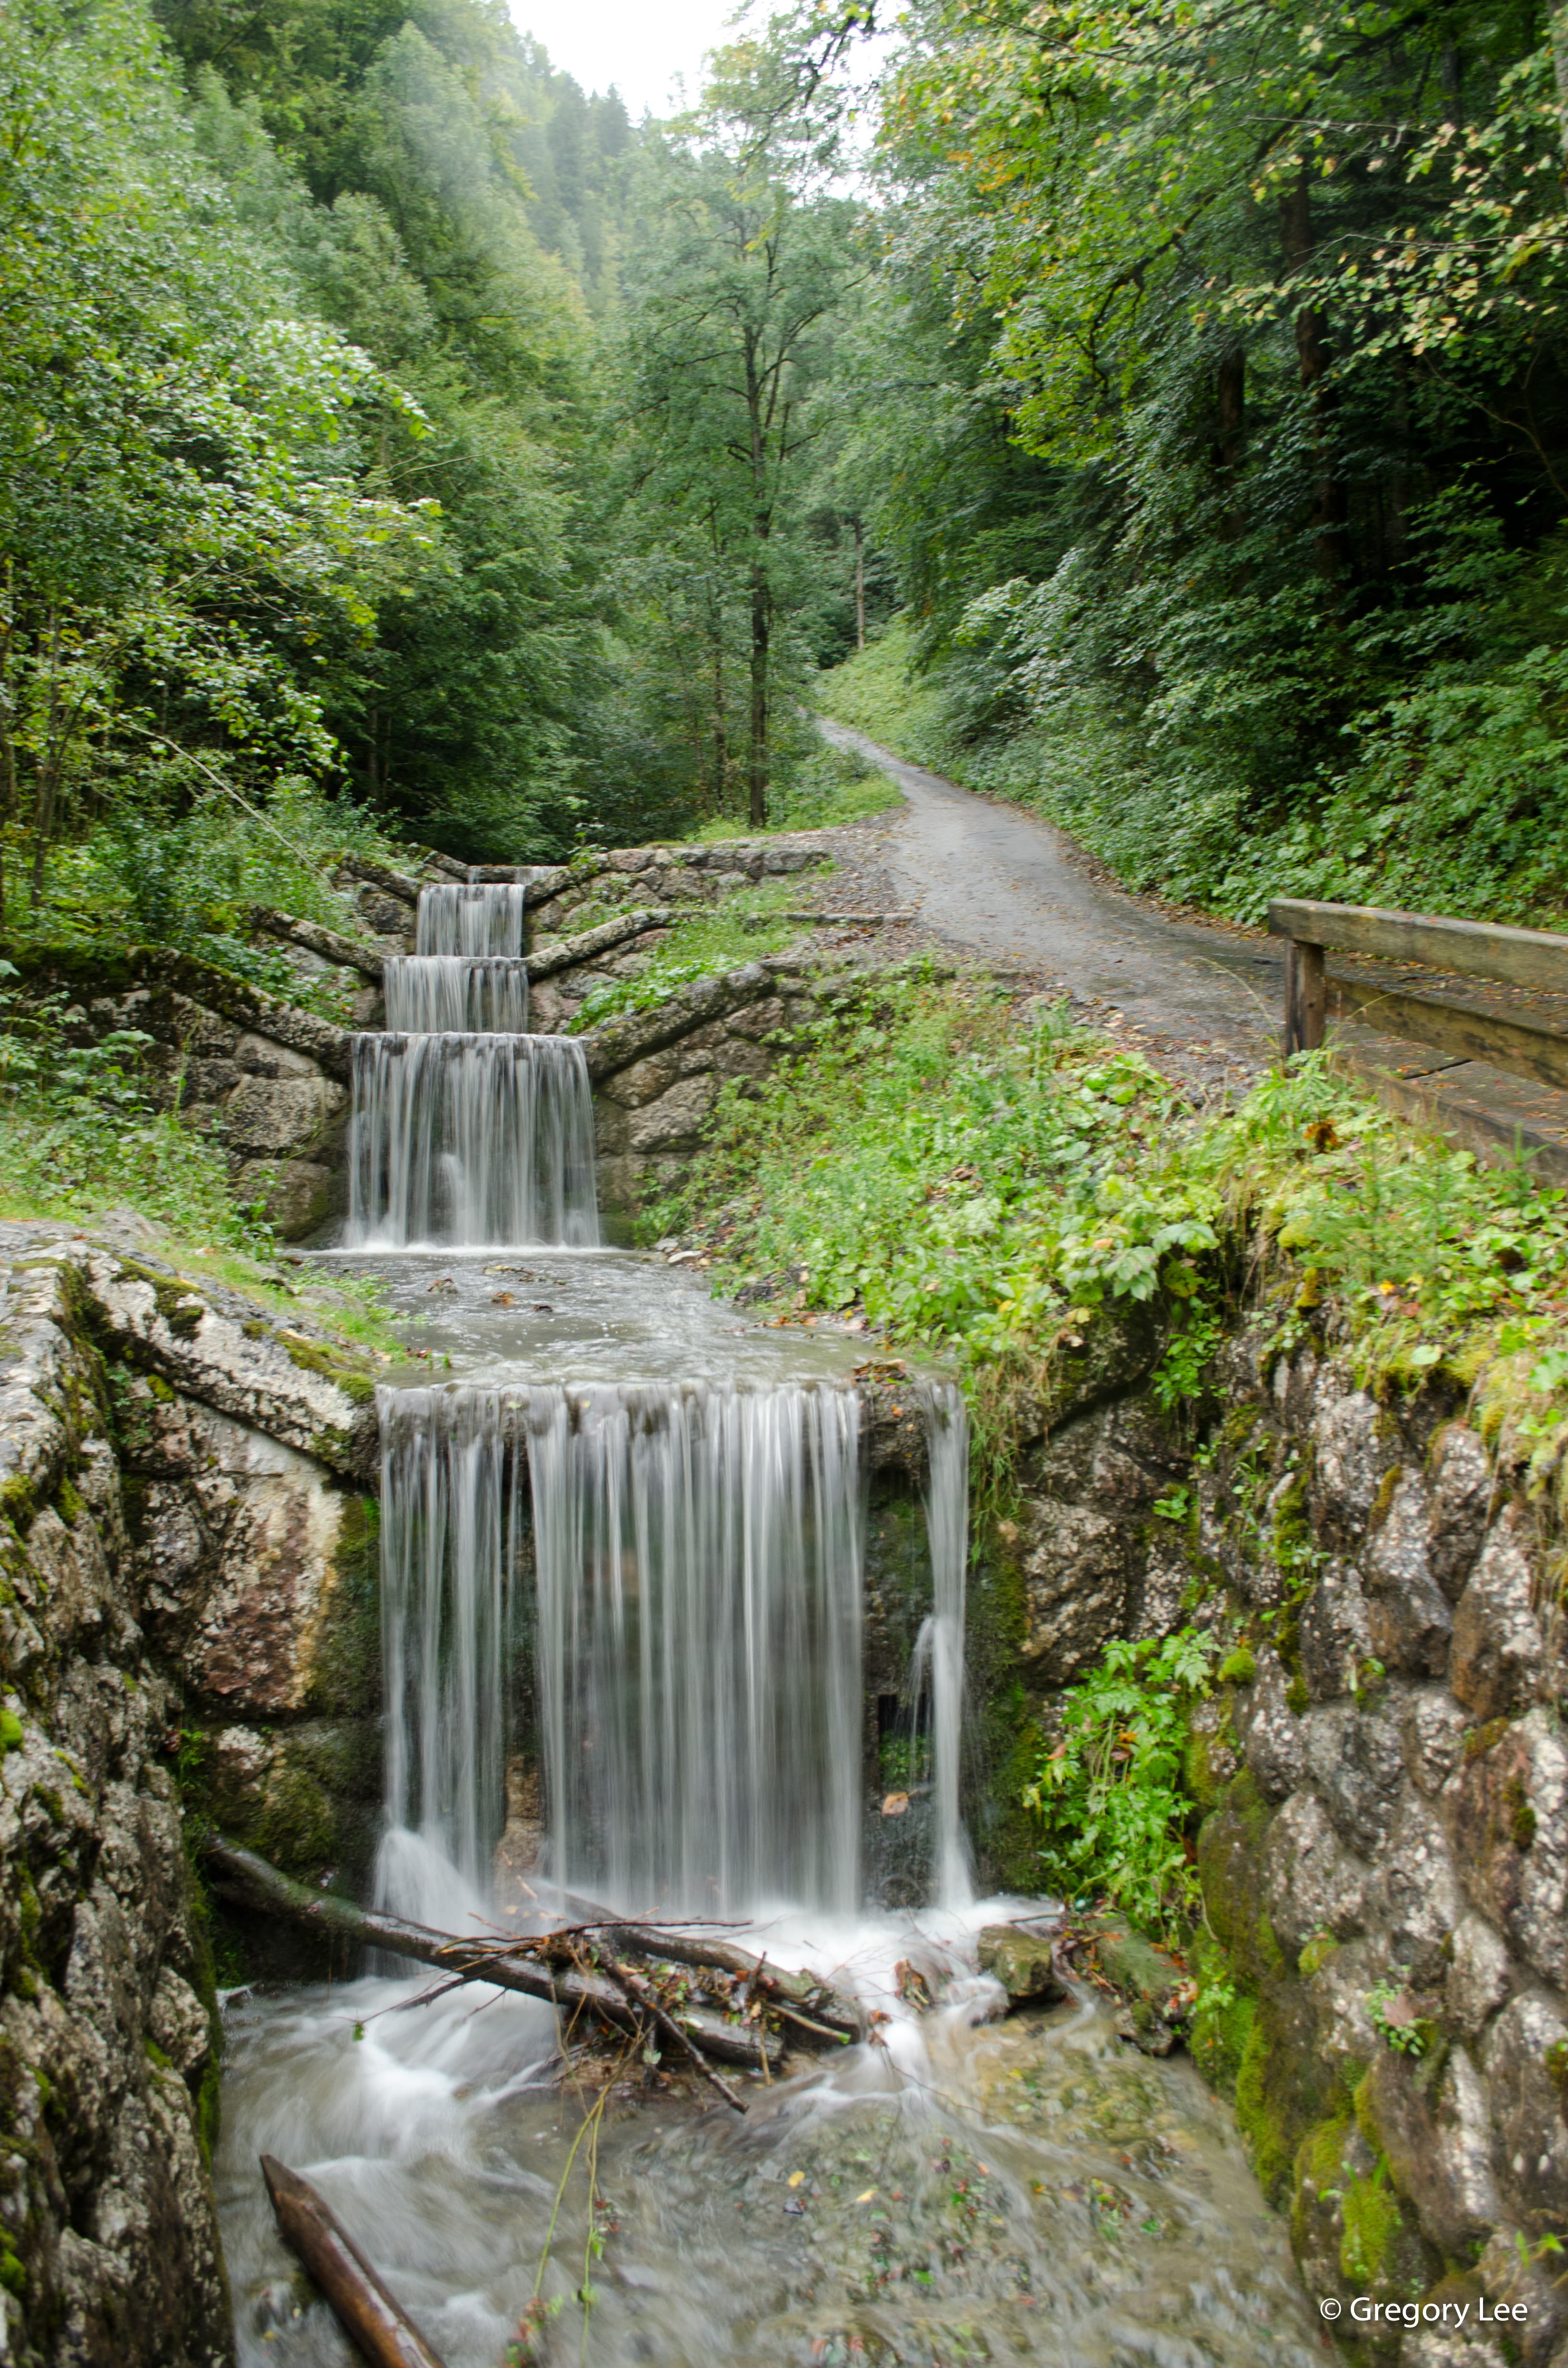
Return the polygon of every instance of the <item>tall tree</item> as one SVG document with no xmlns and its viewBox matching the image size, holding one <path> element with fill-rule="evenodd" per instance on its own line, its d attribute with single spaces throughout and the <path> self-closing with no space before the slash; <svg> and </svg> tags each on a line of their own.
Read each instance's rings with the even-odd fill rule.
<svg viewBox="0 0 1568 2368">
<path fill-rule="evenodd" d="M 621 358 L 625 447 L 645 529 L 659 545 L 700 552 L 703 571 L 716 564 L 728 582 L 711 604 L 715 734 L 723 737 L 722 624 L 739 591 L 745 616 L 744 773 L 748 818 L 756 828 L 767 824 L 778 692 L 790 662 L 780 646 L 780 618 L 810 605 L 814 561 L 804 541 L 802 507 L 816 429 L 812 408 L 830 371 L 834 312 L 855 265 L 853 202 L 813 186 L 782 147 L 766 116 L 768 60 L 740 49 L 724 54 L 705 112 L 681 133 L 648 142 L 635 192 L 642 225 L 630 255 Z"/>
</svg>

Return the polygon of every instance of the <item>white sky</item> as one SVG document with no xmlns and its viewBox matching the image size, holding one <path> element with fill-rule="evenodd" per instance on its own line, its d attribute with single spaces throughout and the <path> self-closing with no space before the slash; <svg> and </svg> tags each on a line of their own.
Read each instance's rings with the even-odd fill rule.
<svg viewBox="0 0 1568 2368">
<path fill-rule="evenodd" d="M 587 92 L 604 92 L 614 83 L 634 121 L 647 109 L 660 116 L 673 111 L 672 84 L 677 75 L 685 75 L 688 103 L 700 95 L 702 56 L 727 38 L 726 28 L 737 0 L 508 0 L 515 23 L 543 43 L 553 64 L 572 74 Z"/>
</svg>

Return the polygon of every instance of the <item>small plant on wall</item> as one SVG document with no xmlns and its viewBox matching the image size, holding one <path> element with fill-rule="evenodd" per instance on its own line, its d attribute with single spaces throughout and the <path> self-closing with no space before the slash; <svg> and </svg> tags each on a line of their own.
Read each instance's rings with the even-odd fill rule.
<svg viewBox="0 0 1568 2368">
<path fill-rule="evenodd" d="M 1211 1632 L 1187 1627 L 1161 1641 L 1112 1640 L 1098 1668 L 1065 1693 L 1061 1737 L 1043 1753 L 1024 1801 L 1042 1820 L 1040 1857 L 1044 1884 L 1068 1901 L 1104 1896 L 1142 1927 L 1170 1930 L 1198 1907 L 1197 1879 L 1184 1835 L 1193 1804 L 1182 1781 L 1183 1754 L 1192 1703 L 1207 1692 L 1217 1645 Z"/>
</svg>

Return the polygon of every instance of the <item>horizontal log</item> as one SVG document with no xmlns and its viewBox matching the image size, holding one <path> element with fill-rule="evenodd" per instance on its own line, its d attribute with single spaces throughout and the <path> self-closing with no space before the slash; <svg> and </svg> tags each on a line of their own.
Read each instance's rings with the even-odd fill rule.
<svg viewBox="0 0 1568 2368">
<path fill-rule="evenodd" d="M 669 926 L 675 916 L 666 908 L 653 907 L 636 910 L 615 917 L 589 930 L 542 943 L 528 954 L 527 966 L 530 983 L 588 961 L 647 931 Z"/>
<path fill-rule="evenodd" d="M 453 1936 L 373 1910 L 296 1883 L 256 1855 L 212 1833 L 204 1840 L 203 1852 L 221 1895 L 302 1925 L 430 1965 L 454 1980 L 483 1982 L 550 2003 L 570 2019 L 584 2012 L 620 2031 L 641 2035 L 643 2021 L 614 1982 L 589 1970 L 544 1965 L 517 1951 L 505 1936 L 486 1940 Z M 688 2006 L 673 2011 L 705 2055 L 756 2071 L 763 2067 L 765 2044 L 769 2064 L 777 2063 L 782 2044 L 756 2025 L 733 2024 L 707 2009 Z"/>
<path fill-rule="evenodd" d="M 357 2348 L 373 2368 L 443 2368 L 439 2359 L 312 2184 L 269 2154 L 262 2154 L 260 2163 L 280 2233 L 308 2271 Z"/>
<path fill-rule="evenodd" d="M 1301 942 L 1420 964 L 1541 991 L 1568 992 L 1568 935 L 1388 910 L 1292 899 L 1278 899 L 1268 908 L 1270 933 Z"/>
<path fill-rule="evenodd" d="M 252 913 L 253 926 L 268 935 L 296 944 L 339 966 L 355 968 L 379 985 L 383 981 L 383 958 L 381 953 L 323 925 L 259 905 Z"/>
</svg>

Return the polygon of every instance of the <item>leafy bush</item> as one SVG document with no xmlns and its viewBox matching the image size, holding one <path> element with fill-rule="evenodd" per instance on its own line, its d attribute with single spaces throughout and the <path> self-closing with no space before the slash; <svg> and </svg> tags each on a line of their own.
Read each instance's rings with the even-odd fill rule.
<svg viewBox="0 0 1568 2368">
<path fill-rule="evenodd" d="M 1151 1306 L 1165 1332 L 1153 1383 L 1166 1411 L 1177 1412 L 1202 1393 L 1212 1351 L 1241 1311 L 1242 1283 L 1267 1303 L 1272 1341 L 1283 1350 L 1312 1330 L 1328 1298 L 1360 1380 L 1410 1386 L 1440 1368 L 1475 1392 L 1478 1420 L 1528 1452 L 1538 1482 L 1568 1468 L 1568 1197 L 1519 1165 L 1498 1170 L 1402 1122 L 1313 1053 L 1269 1075 L 1235 1110 L 1200 1114 L 1140 1057 L 1045 1010 L 1021 1028 L 1007 996 L 989 984 L 937 982 L 918 963 L 848 990 L 754 1099 L 727 1088 L 686 1183 L 645 1220 L 652 1235 L 686 1229 L 710 1251 L 717 1288 L 790 1275 L 804 1305 L 858 1316 L 891 1339 L 952 1358 L 969 1392 L 983 1464 L 1001 1482 L 1016 1434 L 1048 1404 L 1060 1359 L 1081 1350 L 1097 1310 Z"/>
<path fill-rule="evenodd" d="M 224 1161 L 210 1142 L 185 1128 L 173 1113 L 154 1110 L 136 1072 L 148 1038 L 140 1030 L 117 1030 L 90 1044 L 74 1043 L 63 1027 L 60 997 L 23 1007 L 13 989 L 0 984 L 0 1205 L 8 1215 L 81 1218 L 121 1205 L 205 1242 L 266 1254 L 272 1239 L 259 1212 L 240 1210 L 230 1197 Z M 13 965 L 0 962 L 0 983 L 17 975 Z"/>
<path fill-rule="evenodd" d="M 1210 1631 L 1187 1628 L 1161 1642 L 1112 1640 L 1098 1668 L 1065 1693 L 1061 1739 L 1040 1759 L 1037 1775 L 1023 1797 L 1042 1822 L 1041 1863 L 1046 1886 L 1068 1902 L 1102 1895 L 1141 1926 L 1172 1928 L 1198 1903 L 1198 1882 L 1182 1838 L 1194 1804 L 1182 1782 L 1183 1750 L 1192 1702 L 1206 1692 L 1216 1644 Z"/>
<path fill-rule="evenodd" d="M 731 893 L 721 904 L 679 915 L 657 947 L 645 957 L 642 969 L 589 993 L 570 1024 L 570 1032 L 578 1033 L 619 1013 L 654 1008 L 684 986 L 779 951 L 800 931 L 778 916 L 801 904 L 803 891 L 799 878 L 789 878 Z"/>
</svg>

